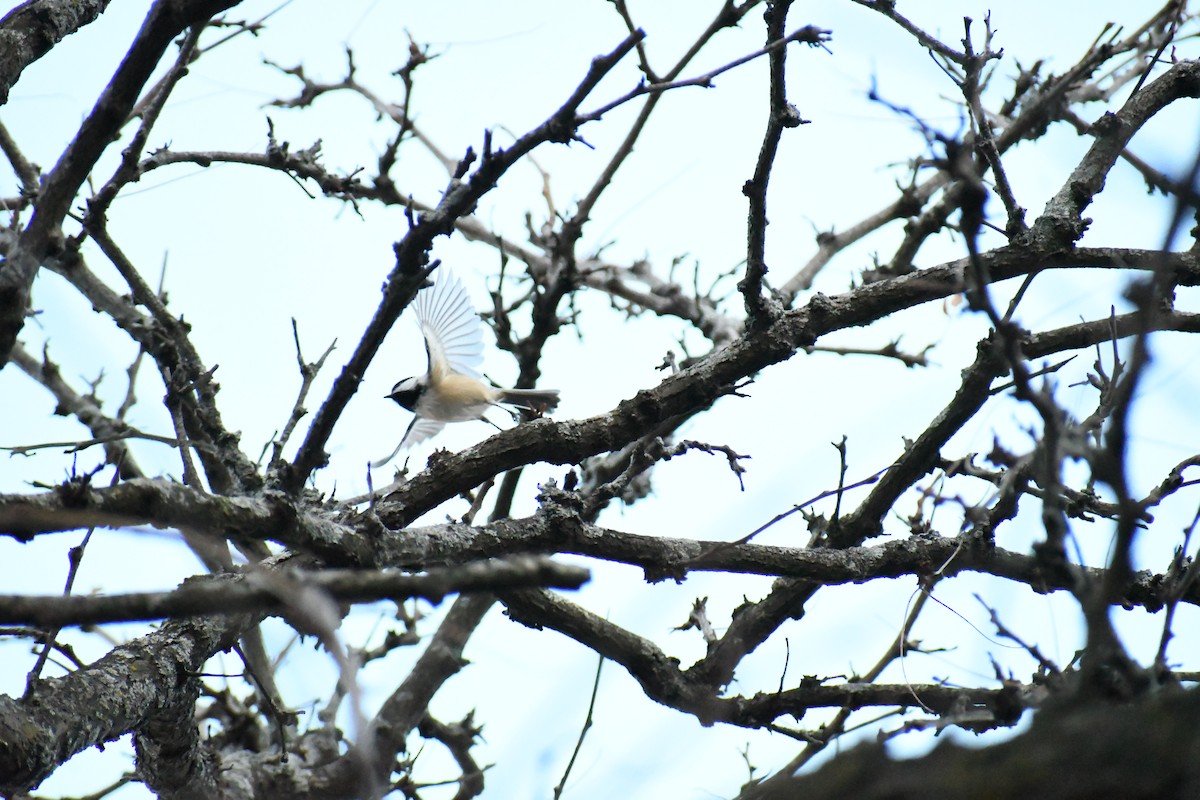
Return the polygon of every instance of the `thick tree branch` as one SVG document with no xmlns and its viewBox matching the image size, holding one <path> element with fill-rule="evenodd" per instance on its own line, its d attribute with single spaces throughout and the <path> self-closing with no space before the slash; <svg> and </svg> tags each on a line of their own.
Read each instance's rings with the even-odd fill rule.
<svg viewBox="0 0 1200 800">
<path fill-rule="evenodd" d="M 89 2 L 65 2 L 61 0 L 27 0 L 0 19 L 0 106 L 8 101 L 11 88 L 16 83 L 24 69 L 47 53 L 64 38 L 97 19 L 111 0 L 93 0 Z"/>
<path fill-rule="evenodd" d="M 486 561 L 436 568 L 423 575 L 355 570 L 286 571 L 270 574 L 249 573 L 199 576 L 174 591 L 109 595 L 28 596 L 24 595 L 0 595 L 0 624 L 24 623 L 42 627 L 86 626 L 103 623 L 179 618 L 204 615 L 255 612 L 274 615 L 287 608 L 286 594 L 315 588 L 335 600 L 356 603 L 386 599 L 400 601 L 418 597 L 438 603 L 448 594 L 474 593 L 532 586 L 576 589 L 588 579 L 588 570 L 535 557 L 518 557 L 497 561 Z"/>
<path fill-rule="evenodd" d="M 246 614 L 167 622 L 160 630 L 116 648 L 95 663 L 62 677 L 41 680 L 33 693 L 16 699 L 0 694 L 0 756 L 0 792 L 7 794 L 27 792 L 51 774 L 65 758 L 88 748 L 110 742 L 145 723 L 152 715 L 195 697 L 195 677 L 212 654 L 233 647 L 242 630 L 259 620 Z M 211 771 L 194 773 L 194 778 L 201 787 L 214 780 Z"/>
<path fill-rule="evenodd" d="M 380 532 L 367 518 L 350 518 L 341 523 L 300 514 L 292 519 L 293 535 L 275 535 L 278 541 L 297 550 L 322 551 L 339 562 L 353 564 L 346 554 L 367 552 L 369 537 L 371 563 L 414 570 L 526 554 L 570 553 L 640 566 L 649 580 L 679 579 L 696 570 L 766 575 L 836 584 L 912 575 L 923 578 L 939 567 L 945 577 L 975 571 L 1015 580 L 1047 592 L 1071 588 L 1061 575 L 1044 573 L 1034 556 L 981 545 L 972 538 L 906 539 L 872 547 L 795 548 L 641 535 L 616 531 L 584 522 L 553 507 L 530 518 L 498 521 L 485 526 L 446 525 Z M 12 532 L 12 519 L 23 519 L 45 532 L 86 526 L 129 526 L 155 522 L 204 530 L 222 530 L 253 539 L 264 539 L 290 511 L 281 499 L 226 498 L 200 493 L 174 483 L 137 480 L 102 489 L 61 490 L 36 497 L 0 495 L 0 530 Z M 423 585 L 418 576 L 372 577 L 357 572 L 332 574 L 327 584 L 317 575 L 315 582 L 344 599 L 376 598 L 388 591 L 415 591 Z M 1143 573 L 1132 575 L 1116 602 L 1158 610 L 1178 587 L 1161 575 Z M 192 594 L 131 596 L 131 607 L 145 613 L 158 602 L 186 604 L 191 596 L 206 604 L 192 610 L 226 610 L 235 604 L 214 598 L 233 577 L 220 577 L 212 587 Z M 251 582 L 227 595 L 248 602 L 272 602 L 270 591 Z M 121 598 L 69 598 L 85 609 L 121 609 Z M 0 604 L 0 618 L 22 619 L 25 612 Z M 1200 587 L 1191 586 L 1181 599 L 1200 605 Z M 1088 581 L 1102 577 L 1103 570 L 1079 568 Z M 1166 481 L 1175 486 L 1182 484 L 1181 470 L 1188 460 Z M 472 586 L 487 588 L 485 568 Z M 569 570 L 558 577 L 576 580 Z M 79 623 L 92 617 L 70 617 Z"/>
<path fill-rule="evenodd" d="M 1183 61 L 1174 65 L 1158 78 L 1139 91 L 1116 113 L 1107 113 L 1093 124 L 1090 132 L 1096 139 L 1057 194 L 1048 202 L 1045 210 L 1033 227 L 1031 235 L 1040 240 L 1051 240 L 1071 244 L 1082 236 L 1089 222 L 1083 218 L 1083 212 L 1104 186 L 1109 172 L 1135 134 L 1162 109 L 1179 99 L 1200 97 L 1200 61 Z"/>
</svg>

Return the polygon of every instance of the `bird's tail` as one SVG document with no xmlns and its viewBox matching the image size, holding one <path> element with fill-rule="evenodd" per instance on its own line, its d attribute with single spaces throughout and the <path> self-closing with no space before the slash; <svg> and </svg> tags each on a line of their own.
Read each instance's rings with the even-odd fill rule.
<svg viewBox="0 0 1200 800">
<path fill-rule="evenodd" d="M 499 402 L 517 406 L 528 409 L 537 413 L 544 413 L 553 411 L 559 403 L 559 390 L 529 389 L 507 389 L 501 391 Z"/>
</svg>

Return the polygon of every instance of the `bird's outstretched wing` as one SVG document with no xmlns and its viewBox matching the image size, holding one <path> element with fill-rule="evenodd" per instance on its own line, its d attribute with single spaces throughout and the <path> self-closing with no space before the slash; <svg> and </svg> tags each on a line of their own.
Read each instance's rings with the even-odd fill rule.
<svg viewBox="0 0 1200 800">
<path fill-rule="evenodd" d="M 445 426 L 444 422 L 423 418 L 418 416 L 413 419 L 400 442 L 389 456 L 371 463 L 371 467 L 376 469 L 385 465 L 404 449 L 415 445 L 435 435 Z"/>
<path fill-rule="evenodd" d="M 435 383 L 450 372 L 471 376 L 478 379 L 483 360 L 483 344 L 482 324 L 463 285 L 447 267 L 443 266 L 436 271 L 434 285 L 420 291 L 411 306 L 416 316 L 425 340 L 431 378 Z"/>
</svg>

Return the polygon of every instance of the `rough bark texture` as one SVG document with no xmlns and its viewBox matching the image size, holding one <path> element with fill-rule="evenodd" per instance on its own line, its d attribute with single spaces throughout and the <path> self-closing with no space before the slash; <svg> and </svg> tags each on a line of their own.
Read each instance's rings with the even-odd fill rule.
<svg viewBox="0 0 1200 800">
<path fill-rule="evenodd" d="M 1105 797 L 1133 800 L 1181 800 L 1200 796 L 1200 725 L 1200 692 L 1175 690 L 1120 706 L 1096 705 L 1046 708 L 1035 716 L 1029 730 L 1008 742 L 978 749 L 945 742 L 925 757 L 900 762 L 889 758 L 881 745 L 863 745 L 843 754 L 813 774 L 773 783 L 760 791 L 750 787 L 740 796 L 746 800 L 833 800 L 844 797 L 859 800 L 954 800 L 965 797 L 986 797 L 990 800 L 1082 800 Z"/>
</svg>

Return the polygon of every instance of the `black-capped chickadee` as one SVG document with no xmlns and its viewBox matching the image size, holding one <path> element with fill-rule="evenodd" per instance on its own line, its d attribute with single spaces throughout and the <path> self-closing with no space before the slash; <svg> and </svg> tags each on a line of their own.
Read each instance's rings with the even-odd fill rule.
<svg viewBox="0 0 1200 800">
<path fill-rule="evenodd" d="M 489 407 L 507 403 L 539 413 L 551 411 L 558 405 L 559 390 L 531 390 L 494 388 L 483 383 L 479 369 L 483 360 L 482 324 L 462 284 L 445 266 L 438 269 L 434 284 L 419 291 L 411 306 L 424 338 L 429 370 L 423 376 L 406 378 L 396 383 L 387 397 L 416 414 L 399 445 L 388 457 L 372 464 L 374 468 L 384 465 L 404 449 L 432 437 L 449 422 L 477 420 L 489 421 L 483 415 Z"/>
</svg>

